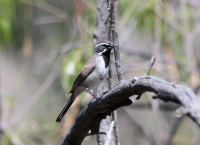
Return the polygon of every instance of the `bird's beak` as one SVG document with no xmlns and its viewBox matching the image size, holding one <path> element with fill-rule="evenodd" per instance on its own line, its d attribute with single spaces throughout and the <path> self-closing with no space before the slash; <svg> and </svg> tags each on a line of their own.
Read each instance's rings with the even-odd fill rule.
<svg viewBox="0 0 200 145">
<path fill-rule="evenodd" d="M 115 48 L 114 47 L 113 43 L 111 43 L 109 48 L 111 49 Z"/>
</svg>

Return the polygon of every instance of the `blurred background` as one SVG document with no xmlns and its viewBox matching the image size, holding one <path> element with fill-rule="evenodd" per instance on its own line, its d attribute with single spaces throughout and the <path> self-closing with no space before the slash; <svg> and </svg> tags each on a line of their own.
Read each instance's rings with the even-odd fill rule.
<svg viewBox="0 0 200 145">
<path fill-rule="evenodd" d="M 76 77 L 79 73 L 83 65 L 89 60 L 93 53 L 93 34 L 95 27 L 96 5 L 96 1 L 90 0 L 0 0 L 0 145 L 54 145 L 60 143 L 76 117 L 85 109 L 92 98 L 88 93 L 82 93 L 75 102 L 63 121 L 59 125 L 55 120 L 68 98 L 68 93 Z M 155 54 L 156 62 L 150 74 L 162 78 L 168 81 L 178 83 L 193 89 L 197 96 L 200 97 L 200 4 L 200 0 L 119 0 L 117 18 L 117 24 L 122 65 L 125 79 L 129 79 L 135 76 L 140 76 L 144 74 L 148 65 L 150 58 Z M 175 111 L 178 105 L 151 99 L 153 93 L 145 93 L 141 99 L 130 106 L 118 109 L 118 117 L 119 137 L 122 145 L 152 145 L 154 141 L 161 145 L 173 144 L 174 145 L 200 145 L 200 132 L 198 127 L 192 120 L 187 117 L 183 117 L 177 118 Z M 96 136 L 89 136 L 84 139 L 83 145 L 91 145 L 96 144 Z M 115 85 L 118 81 L 115 72 Z M 131 98 L 135 99 L 136 95 Z"/>
</svg>

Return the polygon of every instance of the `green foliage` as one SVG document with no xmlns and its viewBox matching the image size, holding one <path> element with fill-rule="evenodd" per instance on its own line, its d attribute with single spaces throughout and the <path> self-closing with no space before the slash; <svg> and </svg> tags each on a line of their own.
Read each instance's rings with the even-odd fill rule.
<svg viewBox="0 0 200 145">
<path fill-rule="evenodd" d="M 2 49 L 2 46 L 8 46 L 12 44 L 16 45 L 18 49 L 21 48 L 22 43 L 23 39 L 24 31 L 24 5 L 15 0 L 0 0 L 0 46 Z"/>
<path fill-rule="evenodd" d="M 137 28 L 141 33 L 148 32 L 153 32 L 155 25 L 155 15 L 154 11 L 155 7 L 155 1 L 153 0 L 149 1 L 145 1 L 145 2 L 142 0 L 138 2 L 136 8 L 134 12 L 135 14 L 135 18 L 137 21 Z"/>
<path fill-rule="evenodd" d="M 14 10 L 14 0 L 1 0 L 0 3 L 0 45 L 7 45 L 11 42 L 12 38 L 12 22 L 14 15 L 13 8 Z"/>
</svg>

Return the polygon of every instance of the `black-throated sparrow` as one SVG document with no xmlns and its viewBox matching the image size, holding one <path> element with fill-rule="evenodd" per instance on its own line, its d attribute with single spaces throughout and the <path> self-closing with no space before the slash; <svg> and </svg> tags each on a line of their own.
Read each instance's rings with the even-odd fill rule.
<svg viewBox="0 0 200 145">
<path fill-rule="evenodd" d="M 91 59 L 85 64 L 75 81 L 70 92 L 68 92 L 73 94 L 71 96 L 65 105 L 63 109 L 59 115 L 56 120 L 56 122 L 60 122 L 72 104 L 78 95 L 84 91 L 84 90 L 89 93 L 94 97 L 96 98 L 90 91 L 90 90 L 95 88 L 103 81 L 107 74 L 109 69 L 110 53 L 113 47 L 114 47 L 112 42 L 104 40 L 98 43 L 97 44 L 94 49 L 94 53 Z"/>
</svg>

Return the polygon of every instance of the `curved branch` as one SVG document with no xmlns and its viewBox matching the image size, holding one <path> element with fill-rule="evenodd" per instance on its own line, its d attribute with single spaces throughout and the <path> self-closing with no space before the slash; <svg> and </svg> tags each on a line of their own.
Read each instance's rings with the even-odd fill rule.
<svg viewBox="0 0 200 145">
<path fill-rule="evenodd" d="M 189 116 L 195 122 L 200 126 L 200 98 L 196 97 L 194 93 L 189 89 L 183 86 L 168 82 L 160 78 L 152 76 L 143 76 L 141 77 L 135 77 L 130 80 L 122 82 L 111 89 L 111 90 L 95 101 L 90 103 L 87 108 L 75 121 L 66 136 L 62 144 L 63 145 L 80 145 L 83 140 L 92 126 L 97 122 L 109 115 L 111 111 L 123 106 L 129 105 L 133 102 L 128 98 L 134 95 L 142 94 L 145 92 L 153 92 L 156 94 L 156 98 L 158 98 L 166 102 L 170 101 L 171 102 L 177 103 L 181 105 L 180 109 L 176 112 L 182 115 L 184 114 Z"/>
</svg>

